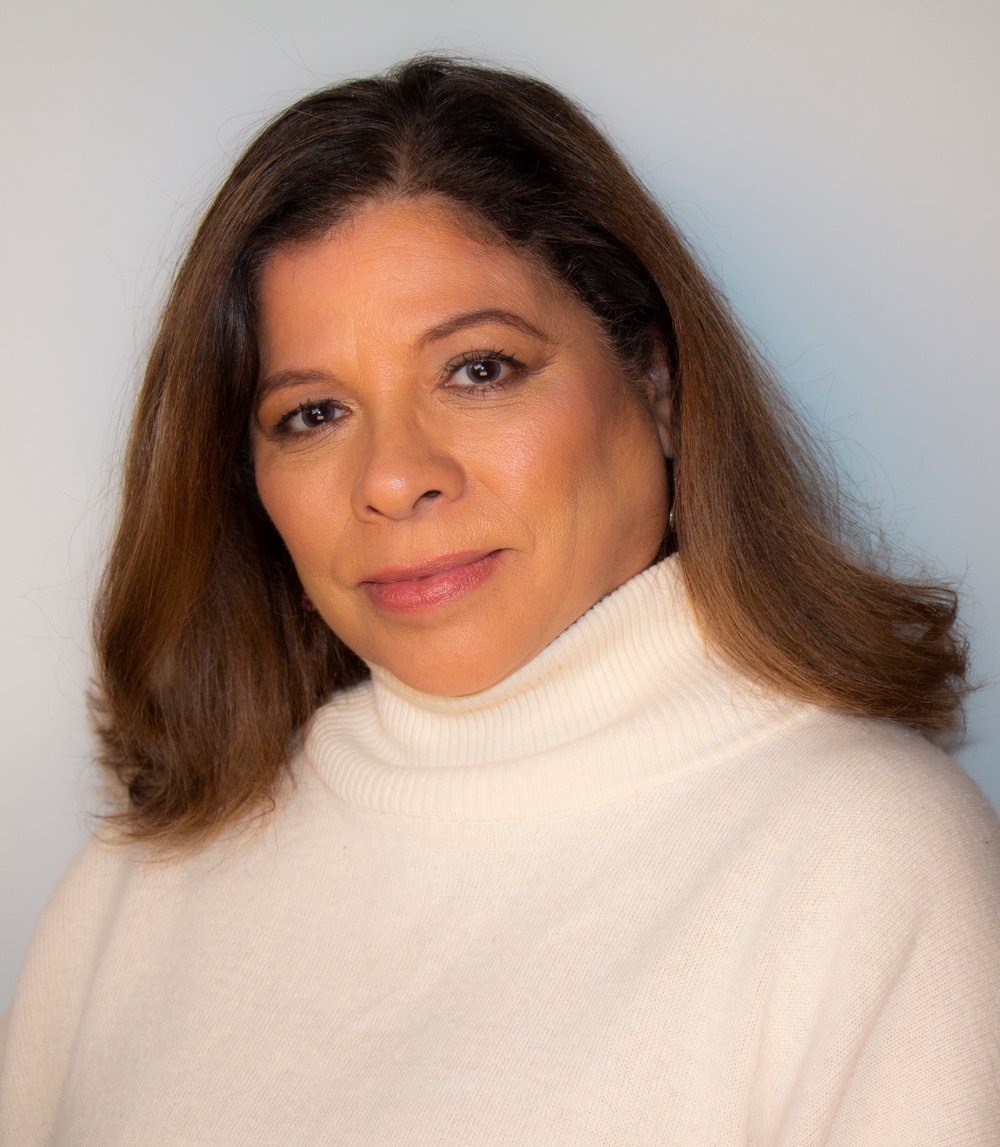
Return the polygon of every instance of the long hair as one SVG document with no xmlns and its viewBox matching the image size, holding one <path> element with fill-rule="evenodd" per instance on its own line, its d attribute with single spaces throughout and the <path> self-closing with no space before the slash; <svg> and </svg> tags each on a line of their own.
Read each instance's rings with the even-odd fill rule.
<svg viewBox="0 0 1000 1147">
<path fill-rule="evenodd" d="M 955 633 L 956 596 L 941 584 L 899 581 L 845 538 L 837 490 L 823 481 L 809 440 L 774 380 L 676 229 L 604 137 L 572 102 L 537 79 L 464 62 L 420 57 L 381 76 L 344 83 L 310 95 L 282 113 L 248 146 L 208 211 L 177 274 L 149 359 L 125 462 L 121 517 L 96 607 L 96 707 L 105 763 L 125 785 L 129 804 L 119 818 L 130 835 L 196 843 L 272 797 L 300 729 L 326 695 L 362 680 L 367 667 L 302 605 L 294 566 L 256 497 L 247 432 L 258 384 L 255 283 L 268 256 L 283 245 L 319 238 L 366 201 L 426 195 L 443 196 L 473 215 L 495 240 L 541 264 L 595 314 L 629 376 L 649 368 L 656 348 L 665 348 L 672 381 L 674 532 L 686 585 L 703 632 L 715 650 L 743 673 L 766 686 L 845 712 L 892 718 L 930 734 L 956 728 L 964 686 L 965 647 Z"/>
</svg>

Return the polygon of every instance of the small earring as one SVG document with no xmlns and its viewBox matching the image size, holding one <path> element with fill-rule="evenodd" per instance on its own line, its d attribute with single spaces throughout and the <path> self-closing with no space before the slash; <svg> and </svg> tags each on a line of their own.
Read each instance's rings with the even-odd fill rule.
<svg viewBox="0 0 1000 1147">
<path fill-rule="evenodd" d="M 314 612 L 316 608 L 313 602 L 304 590 L 301 592 L 301 603 L 302 609 L 306 612 Z"/>
</svg>

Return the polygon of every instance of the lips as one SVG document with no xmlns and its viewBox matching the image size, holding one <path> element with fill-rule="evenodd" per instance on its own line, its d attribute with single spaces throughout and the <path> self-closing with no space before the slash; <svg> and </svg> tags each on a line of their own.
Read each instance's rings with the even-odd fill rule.
<svg viewBox="0 0 1000 1147">
<path fill-rule="evenodd" d="M 480 551 L 460 552 L 444 555 L 416 565 L 405 567 L 387 567 L 372 574 L 358 583 L 370 599 L 379 608 L 395 612 L 413 612 L 431 608 L 453 601 L 478 587 L 491 576 L 503 557 L 504 550 Z"/>
</svg>

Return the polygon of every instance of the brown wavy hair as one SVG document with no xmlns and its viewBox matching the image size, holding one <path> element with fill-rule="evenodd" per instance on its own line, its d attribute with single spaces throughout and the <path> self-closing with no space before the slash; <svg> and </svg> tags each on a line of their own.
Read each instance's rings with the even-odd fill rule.
<svg viewBox="0 0 1000 1147">
<path fill-rule="evenodd" d="M 604 137 L 574 103 L 537 79 L 467 62 L 425 56 L 378 75 L 317 91 L 283 112 L 252 141 L 212 203 L 176 276 L 149 359 L 125 461 L 122 510 L 95 611 L 97 682 L 94 702 L 105 763 L 126 787 L 128 802 L 117 818 L 129 834 L 178 844 L 200 842 L 248 811 L 268 806 L 302 726 L 325 697 L 366 677 L 365 665 L 303 605 L 296 570 L 255 494 L 247 431 L 258 383 L 255 282 L 270 253 L 284 245 L 321 237 L 366 200 L 441 195 L 474 215 L 497 241 L 541 263 L 597 316 L 629 376 L 649 368 L 656 347 L 665 347 L 672 377 L 674 521 L 685 581 L 703 631 L 715 650 L 746 675 L 775 689 L 844 712 L 891 718 L 930 734 L 956 730 L 965 685 L 966 649 L 955 631 L 956 595 L 932 581 L 901 581 L 851 540 L 838 489 L 823 478 L 811 442 L 756 351 L 678 232 Z"/>
</svg>

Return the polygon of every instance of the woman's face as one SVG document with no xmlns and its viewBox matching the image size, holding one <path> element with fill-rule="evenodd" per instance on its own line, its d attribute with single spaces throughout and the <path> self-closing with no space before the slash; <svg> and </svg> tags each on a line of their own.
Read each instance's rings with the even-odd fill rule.
<svg viewBox="0 0 1000 1147">
<path fill-rule="evenodd" d="M 529 661 L 594 603 L 652 562 L 664 533 L 667 509 L 666 472 L 648 397 L 629 388 L 590 311 L 522 257 L 476 238 L 474 227 L 443 200 L 428 197 L 366 207 L 326 239 L 272 254 L 260 281 L 262 379 L 252 431 L 256 483 L 264 505 L 290 553 L 306 593 L 331 629 L 362 658 L 429 694 L 463 695 L 489 688 Z"/>
</svg>

